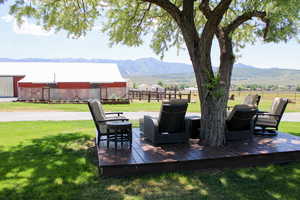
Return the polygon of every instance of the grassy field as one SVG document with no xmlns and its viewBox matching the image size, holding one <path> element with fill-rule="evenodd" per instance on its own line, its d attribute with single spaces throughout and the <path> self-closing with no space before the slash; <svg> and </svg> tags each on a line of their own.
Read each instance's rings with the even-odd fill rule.
<svg viewBox="0 0 300 200">
<path fill-rule="evenodd" d="M 44 104 L 32 103 L 10 102 L 0 102 L 0 112 L 4 112 L 6 111 L 10 112 L 23 111 L 54 111 L 77 112 L 87 112 L 88 108 L 86 104 Z M 120 104 L 116 105 L 104 105 L 105 111 L 116 111 L 129 112 L 152 111 L 159 111 L 162 102 L 153 101 L 150 103 L 143 101 L 135 101 L 129 104 L 125 105 Z M 300 95 L 296 96 L 295 97 L 295 93 L 266 93 L 258 92 L 262 97 L 259 108 L 261 110 L 269 110 L 272 104 L 273 99 L 278 96 L 279 97 L 285 97 L 289 98 L 296 103 L 289 103 L 286 112 L 300 112 L 300 103 L 296 100 L 299 99 L 300 101 Z M 242 103 L 245 97 L 250 92 L 232 92 L 235 96 L 235 101 L 229 101 L 230 106 Z M 190 103 L 188 107 L 188 112 L 200 112 L 200 105 L 197 95 L 193 95 L 192 98 L 195 103 Z"/>
<path fill-rule="evenodd" d="M 257 200 L 274 199 L 297 200 L 300 195 L 300 163 L 295 163 L 279 166 L 273 166 L 219 171 L 205 172 L 184 172 L 156 174 L 124 178 L 104 178 L 99 177 L 94 154 L 95 150 L 93 146 L 94 128 L 91 121 L 63 121 L 59 122 L 18 122 L 0 123 L 0 200 L 37 200 L 41 199 L 54 200 L 95 199 L 116 200 L 120 199 L 131 200 L 154 199 L 158 200 L 163 199 L 177 200 L 207 199 L 218 200 L 222 199 L 239 200 Z M 300 123 L 292 123 L 282 122 L 280 130 L 300 136 Z"/>
</svg>

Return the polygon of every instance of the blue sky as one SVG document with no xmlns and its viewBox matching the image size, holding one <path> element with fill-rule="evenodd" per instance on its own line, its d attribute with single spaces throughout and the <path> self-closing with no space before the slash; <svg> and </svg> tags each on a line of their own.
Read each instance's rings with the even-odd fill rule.
<svg viewBox="0 0 300 200">
<path fill-rule="evenodd" d="M 21 28 L 17 26 L 13 18 L 8 15 L 8 9 L 7 5 L 1 5 L 0 8 L 0 57 L 13 58 L 88 58 L 111 59 L 136 59 L 146 57 L 153 57 L 159 59 L 149 47 L 150 38 L 146 38 L 144 45 L 137 48 L 124 46 L 117 46 L 109 47 L 109 41 L 107 36 L 98 30 L 94 30 L 88 33 L 85 38 L 75 39 L 68 39 L 66 32 L 62 32 L 56 33 L 43 31 L 40 27 L 27 21 Z M 287 43 L 271 44 L 264 44 L 260 41 L 253 46 L 249 45 L 238 53 L 242 56 L 237 62 L 258 67 L 272 67 L 300 69 L 300 44 L 293 40 Z M 181 51 L 178 56 L 176 49 L 171 49 L 165 56 L 164 61 L 190 63 L 189 57 L 187 51 Z M 218 50 L 216 43 L 212 50 L 212 60 L 214 65 L 218 65 Z"/>
</svg>

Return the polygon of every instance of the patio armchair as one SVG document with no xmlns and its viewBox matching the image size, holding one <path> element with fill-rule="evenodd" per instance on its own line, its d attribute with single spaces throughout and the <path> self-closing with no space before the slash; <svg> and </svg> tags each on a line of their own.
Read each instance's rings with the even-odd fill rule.
<svg viewBox="0 0 300 200">
<path fill-rule="evenodd" d="M 256 106 L 257 108 L 260 102 L 261 96 L 257 94 L 253 95 L 250 95 L 250 94 L 246 96 L 244 100 L 243 104 L 252 105 Z"/>
<path fill-rule="evenodd" d="M 255 116 L 257 112 L 257 108 L 254 106 L 244 104 L 240 104 L 235 106 L 229 115 L 226 120 L 226 140 L 229 141 L 233 141 L 251 139 L 253 135 L 254 129 L 255 120 Z"/>
<path fill-rule="evenodd" d="M 256 127 L 255 134 L 260 135 L 277 135 L 277 133 L 278 127 L 284 112 L 289 101 L 287 98 L 282 98 L 276 97 L 273 102 L 271 108 L 269 112 L 259 111 L 256 116 L 255 125 Z"/>
<path fill-rule="evenodd" d="M 188 100 L 186 99 L 175 99 L 173 98 L 168 100 L 164 100 L 163 99 L 162 104 L 188 104 Z M 140 118 L 139 121 L 139 126 L 140 134 L 143 135 L 144 133 L 144 118 Z"/>
<path fill-rule="evenodd" d="M 144 116 L 144 135 L 146 139 L 150 141 L 154 144 L 179 143 L 183 143 L 188 141 L 189 135 L 185 131 L 185 116 L 188 104 L 182 101 L 169 101 L 171 102 L 166 102 L 162 104 L 158 119 L 150 116 Z"/>
<path fill-rule="evenodd" d="M 123 116 L 120 116 L 124 113 L 120 112 L 104 112 L 102 105 L 98 100 L 89 100 L 88 102 L 88 106 L 92 116 L 94 123 L 96 127 L 96 144 L 99 145 L 101 141 L 109 141 L 107 140 L 109 136 L 115 134 L 113 133 L 108 133 L 107 131 L 106 122 L 115 121 L 128 121 L 128 119 Z M 101 138 L 104 136 L 105 136 L 103 139 Z"/>
<path fill-rule="evenodd" d="M 258 106 L 260 102 L 261 96 L 257 94 L 253 95 L 250 94 L 246 96 L 243 103 L 242 104 L 254 106 L 258 107 Z M 232 106 L 227 106 L 228 110 L 230 110 L 234 107 Z"/>
</svg>

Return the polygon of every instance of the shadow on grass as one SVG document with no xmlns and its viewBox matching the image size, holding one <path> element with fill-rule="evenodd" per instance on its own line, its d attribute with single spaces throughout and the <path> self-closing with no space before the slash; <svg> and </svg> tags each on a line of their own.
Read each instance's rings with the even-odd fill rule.
<svg viewBox="0 0 300 200">
<path fill-rule="evenodd" d="M 247 199 L 251 200 L 262 199 L 298 199 L 300 195 L 299 184 L 300 186 L 300 164 L 296 163 L 283 166 L 271 166 L 264 168 L 252 168 L 233 170 L 206 172 L 192 172 L 170 173 L 137 177 L 119 178 L 107 178 L 103 179 L 99 177 L 95 152 L 90 136 L 76 133 L 61 134 L 32 140 L 31 144 L 22 144 L 13 147 L 8 150 L 0 150 L 0 199 L 8 200 L 13 199 L 110 199 L 187 199 Z"/>
<path fill-rule="evenodd" d="M 288 199 L 295 200 L 299 199 L 300 193 L 299 189 L 300 181 L 300 163 L 296 164 L 291 164 L 287 166 L 271 166 L 264 168 L 251 168 L 234 170 L 216 171 L 211 171 L 210 173 L 196 172 L 192 172 L 170 173 L 152 176 L 151 175 L 140 177 L 132 177 L 128 179 L 107 179 L 107 182 L 103 182 L 102 186 L 105 191 L 112 191 L 108 194 L 117 194 L 118 199 L 145 199 L 149 200 L 156 199 L 166 199 L 179 200 L 183 199 L 187 200 L 196 199 L 212 199 L 217 200 L 222 199 L 239 200 L 243 199 L 248 200 L 263 200 Z M 88 199 L 101 199 L 103 193 L 99 190 L 95 190 L 85 194 Z M 105 199 L 115 199 L 107 195 Z"/>
<path fill-rule="evenodd" d="M 13 147 L 8 150 L 0 150 L 0 156 L 1 160 L 0 167 L 0 199 L 77 199 L 81 186 L 94 179 L 98 169 L 93 165 L 91 161 L 87 160 L 89 150 L 88 145 L 91 141 L 90 136 L 77 133 L 66 133 L 37 139 L 33 139 L 30 144 L 21 144 Z"/>
</svg>

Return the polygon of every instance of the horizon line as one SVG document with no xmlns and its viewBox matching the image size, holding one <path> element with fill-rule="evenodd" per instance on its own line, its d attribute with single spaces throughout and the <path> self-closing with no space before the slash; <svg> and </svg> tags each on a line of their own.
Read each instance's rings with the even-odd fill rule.
<svg viewBox="0 0 300 200">
<path fill-rule="evenodd" d="M 170 63 L 183 64 L 191 66 L 193 65 L 190 63 L 183 62 L 167 61 L 162 60 L 152 57 L 144 57 L 133 59 L 122 59 L 102 58 L 94 58 L 74 57 L 60 57 L 62 58 L 56 57 L 49 58 L 45 57 L 44 58 L 38 57 L 30 57 L 16 58 L 0 57 L 0 61 L 1 63 L 6 62 L 12 62 L 3 60 L 4 59 L 15 61 L 23 62 L 27 62 L 26 60 L 32 59 L 49 60 L 49 61 L 54 60 L 62 60 L 66 59 L 77 60 L 79 59 L 88 61 L 91 60 L 105 60 L 124 61 L 135 61 L 145 59 L 153 59 L 160 62 L 165 63 Z M 300 69 L 291 68 L 287 67 L 265 67 L 251 65 L 239 62 L 238 62 L 233 65 L 236 65 L 241 64 L 250 67 L 261 69 L 280 69 L 291 70 L 295 70 L 299 71 Z M 28 61 L 31 62 L 40 62 L 38 61 Z M 217 68 L 219 68 L 216 66 L 212 66 Z M 83 62 L 86 63 L 90 63 L 88 62 Z M 76 63 L 76 62 L 77 61 L 73 62 Z"/>
</svg>

